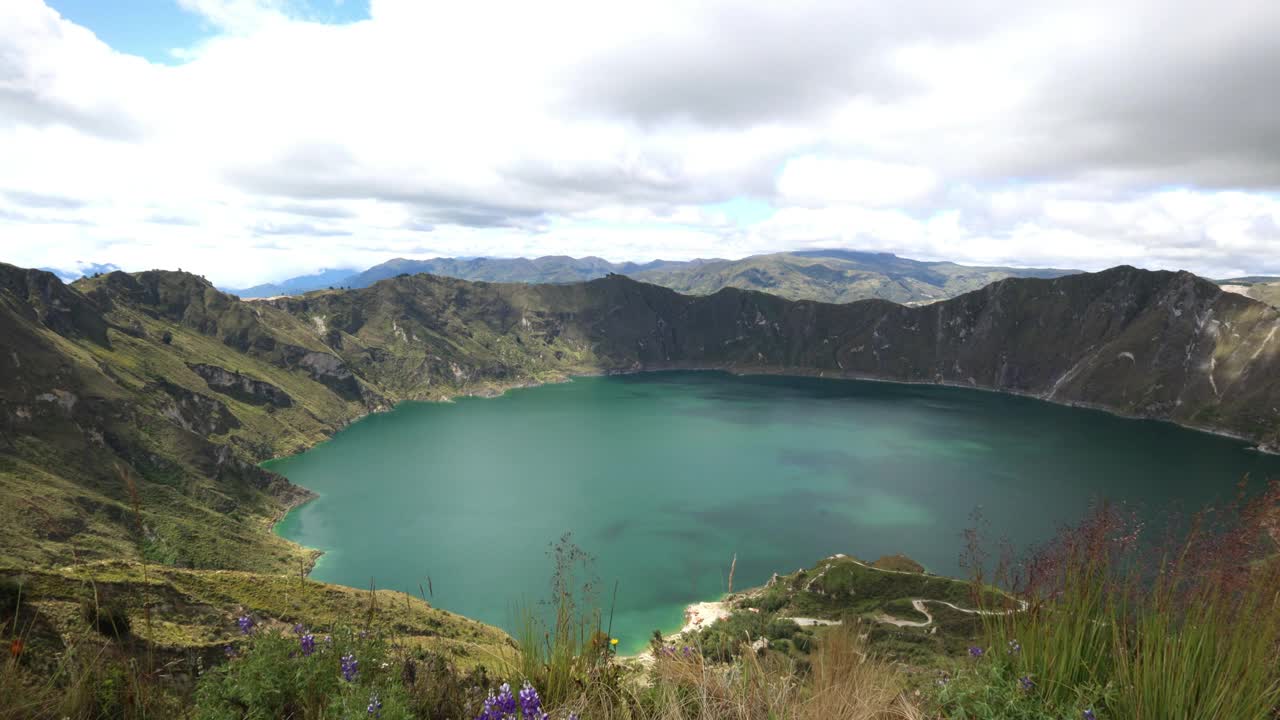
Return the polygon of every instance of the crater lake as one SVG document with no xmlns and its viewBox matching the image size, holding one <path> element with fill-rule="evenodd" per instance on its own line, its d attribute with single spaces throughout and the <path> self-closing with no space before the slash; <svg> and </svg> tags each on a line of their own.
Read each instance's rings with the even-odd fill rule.
<svg viewBox="0 0 1280 720">
<path fill-rule="evenodd" d="M 639 651 L 654 629 L 678 630 L 685 605 L 723 594 L 736 555 L 735 589 L 761 584 L 774 572 L 791 572 L 837 552 L 870 559 L 904 552 L 937 574 L 961 575 L 962 534 L 979 508 L 993 540 L 1003 537 L 1019 548 L 1049 539 L 1061 524 L 1081 520 L 1095 499 L 1123 500 L 1147 512 L 1190 511 L 1234 497 L 1239 480 L 1280 477 L 1280 457 L 1259 454 L 1242 442 L 1154 421 L 1134 420 L 1002 394 L 946 387 L 709 372 L 667 372 L 587 378 L 448 403 L 407 403 L 355 423 L 311 450 L 266 465 L 320 496 L 290 513 L 276 527 L 281 536 L 324 552 L 312 573 L 317 580 L 361 587 L 392 588 L 416 595 L 431 582 L 430 601 L 440 607 L 514 631 L 517 604 L 533 605 L 549 596 L 551 544 L 567 532 L 594 560 L 600 599 L 607 619 L 615 580 L 619 586 L 611 626 L 623 652 Z"/>
</svg>

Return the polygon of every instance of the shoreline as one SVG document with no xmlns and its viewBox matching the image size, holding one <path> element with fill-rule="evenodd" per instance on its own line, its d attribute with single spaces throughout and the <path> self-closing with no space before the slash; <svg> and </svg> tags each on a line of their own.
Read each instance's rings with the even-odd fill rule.
<svg viewBox="0 0 1280 720">
<path fill-rule="evenodd" d="M 550 374 L 546 380 L 529 379 L 504 384 L 500 383 L 454 392 L 442 392 L 426 397 L 407 397 L 388 406 L 376 408 L 345 420 L 326 437 L 308 444 L 295 452 L 270 457 L 258 462 L 260 468 L 266 463 L 301 454 L 328 440 L 345 428 L 370 416 L 393 411 L 402 404 L 410 402 L 451 403 L 460 398 L 494 399 L 513 391 L 572 382 L 577 378 L 625 376 L 667 372 L 720 372 L 739 377 L 765 376 L 870 382 L 914 386 L 929 386 L 971 390 L 1026 398 L 1055 405 L 1096 411 L 1127 420 L 1159 422 L 1248 444 L 1248 451 L 1280 456 L 1280 445 L 1268 446 L 1253 438 L 1228 430 L 1193 425 L 1172 419 L 1125 413 L 1102 404 L 1057 400 L 1048 395 L 948 381 L 898 380 L 845 372 L 835 372 L 823 369 L 787 368 L 733 365 L 711 366 L 672 364 L 660 366 L 638 366 L 611 369 L 589 368 Z M 288 504 L 269 522 L 268 531 L 273 532 L 276 525 L 295 509 L 319 497 L 310 488 L 288 481 L 308 494 L 302 501 Z M 305 573 L 308 577 L 323 551 L 301 545 L 281 536 L 286 541 L 297 545 L 313 555 Z"/>
</svg>

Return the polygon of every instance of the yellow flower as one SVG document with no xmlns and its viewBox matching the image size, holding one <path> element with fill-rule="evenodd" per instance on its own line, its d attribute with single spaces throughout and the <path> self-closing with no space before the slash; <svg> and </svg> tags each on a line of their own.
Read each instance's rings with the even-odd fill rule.
<svg viewBox="0 0 1280 720">
<path fill-rule="evenodd" d="M 610 644 L 615 646 L 618 644 L 619 640 L 616 638 L 611 638 L 610 640 Z"/>
</svg>

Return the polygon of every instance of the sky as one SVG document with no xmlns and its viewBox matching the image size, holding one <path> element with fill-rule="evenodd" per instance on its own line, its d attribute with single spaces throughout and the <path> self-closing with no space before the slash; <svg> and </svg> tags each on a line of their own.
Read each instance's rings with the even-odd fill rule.
<svg viewBox="0 0 1280 720">
<path fill-rule="evenodd" d="M 967 263 L 1098 269 L 1124 263 L 1207 275 L 1280 274 L 1280 3 L 1273 0 L 794 0 L 783 2 L 703 0 L 575 0 L 432 2 L 417 0 L 3 0 L 0 4 L 0 262 L 68 270 L 109 263 L 129 270 L 183 267 L 232 288 L 338 267 L 366 267 L 394 257 L 593 255 L 616 261 L 727 257 L 800 249 L 845 248 Z"/>
</svg>

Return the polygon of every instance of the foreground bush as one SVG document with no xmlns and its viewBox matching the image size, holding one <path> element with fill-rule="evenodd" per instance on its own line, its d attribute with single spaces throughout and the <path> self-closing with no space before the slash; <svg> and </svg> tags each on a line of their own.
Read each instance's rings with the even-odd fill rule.
<svg viewBox="0 0 1280 720">
<path fill-rule="evenodd" d="M 385 641 L 369 633 L 342 627 L 325 635 L 297 625 L 291 633 L 278 630 L 258 631 L 250 617 L 240 618 L 240 627 L 249 640 L 238 648 L 227 647 L 229 661 L 204 677 L 197 695 L 195 717 L 205 720 L 274 720 L 285 718 L 300 720 L 361 717 L 402 720 L 413 717 L 398 667 L 394 670 Z"/>
</svg>

